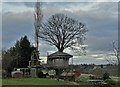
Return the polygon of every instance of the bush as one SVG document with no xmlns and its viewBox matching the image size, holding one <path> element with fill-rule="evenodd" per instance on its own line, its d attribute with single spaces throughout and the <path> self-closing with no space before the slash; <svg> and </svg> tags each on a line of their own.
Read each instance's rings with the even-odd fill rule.
<svg viewBox="0 0 120 87">
<path fill-rule="evenodd" d="M 108 84 L 112 85 L 116 85 L 117 83 L 117 82 L 111 79 L 107 79 L 105 80 Z"/>
<path fill-rule="evenodd" d="M 41 71 L 39 71 L 37 75 L 38 75 L 39 78 L 43 78 L 44 76 L 43 72 Z"/>
<path fill-rule="evenodd" d="M 88 77 L 91 79 L 95 79 L 95 76 L 91 75 Z"/>
<path fill-rule="evenodd" d="M 55 76 L 53 75 L 49 75 L 49 77 L 53 79 Z"/>
<path fill-rule="evenodd" d="M 106 73 L 103 74 L 103 80 L 110 79 L 109 75 L 110 74 L 106 72 Z"/>
<path fill-rule="evenodd" d="M 37 74 L 38 77 L 41 78 L 45 78 L 50 75 L 47 73 L 45 74 L 41 71 L 40 70 Z"/>
<path fill-rule="evenodd" d="M 7 78 L 7 74 L 5 70 L 3 70 L 2 73 L 2 79 L 3 79 Z"/>
</svg>

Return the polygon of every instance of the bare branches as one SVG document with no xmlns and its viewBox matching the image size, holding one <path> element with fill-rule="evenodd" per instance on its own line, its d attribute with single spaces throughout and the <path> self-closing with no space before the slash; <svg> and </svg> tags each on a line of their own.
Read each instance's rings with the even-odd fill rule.
<svg viewBox="0 0 120 87">
<path fill-rule="evenodd" d="M 84 34 L 88 31 L 87 30 L 84 24 L 80 22 L 79 22 L 76 20 L 66 16 L 67 15 L 61 14 L 55 14 L 54 16 L 53 14 L 51 18 L 49 18 L 48 22 L 44 23 L 42 26 L 41 32 L 39 36 L 42 39 L 48 42 L 52 45 L 56 46 L 59 49 L 57 50 L 62 52 L 65 49 L 72 46 L 73 45 L 79 42 L 77 38 L 83 38 Z M 83 39 L 78 39 L 81 40 L 83 41 Z"/>
<path fill-rule="evenodd" d="M 120 51 L 119 46 L 118 48 L 115 44 L 115 40 L 113 43 L 113 50 L 118 62 L 119 65 L 120 63 Z"/>
<path fill-rule="evenodd" d="M 113 53 L 106 54 L 106 61 L 110 63 L 111 64 L 120 64 L 120 50 L 118 45 L 115 41 L 112 43 L 113 49 Z M 112 57 L 114 58 L 111 58 Z"/>
</svg>

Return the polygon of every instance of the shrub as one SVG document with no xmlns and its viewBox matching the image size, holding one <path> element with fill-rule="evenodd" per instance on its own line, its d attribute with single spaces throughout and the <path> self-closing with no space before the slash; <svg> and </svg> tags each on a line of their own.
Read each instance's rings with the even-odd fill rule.
<svg viewBox="0 0 120 87">
<path fill-rule="evenodd" d="M 54 75 L 49 75 L 49 77 L 53 79 L 54 77 Z"/>
<path fill-rule="evenodd" d="M 106 73 L 103 74 L 103 80 L 110 79 L 109 75 L 110 74 L 106 72 Z"/>
<path fill-rule="evenodd" d="M 103 77 L 104 71 L 103 69 L 99 68 L 94 68 L 91 73 L 92 74 L 96 77 L 93 79 L 101 79 Z"/>
<path fill-rule="evenodd" d="M 37 76 L 40 78 L 46 78 L 46 77 L 50 75 L 47 73 L 45 75 L 42 71 L 38 71 Z"/>
<path fill-rule="evenodd" d="M 95 76 L 91 75 L 88 77 L 91 79 L 95 79 Z"/>
<path fill-rule="evenodd" d="M 112 85 L 116 85 L 117 83 L 117 82 L 111 79 L 107 79 L 105 80 L 108 84 Z"/>
<path fill-rule="evenodd" d="M 39 78 L 43 78 L 44 76 L 43 72 L 41 71 L 39 71 L 37 75 L 38 75 Z"/>
</svg>

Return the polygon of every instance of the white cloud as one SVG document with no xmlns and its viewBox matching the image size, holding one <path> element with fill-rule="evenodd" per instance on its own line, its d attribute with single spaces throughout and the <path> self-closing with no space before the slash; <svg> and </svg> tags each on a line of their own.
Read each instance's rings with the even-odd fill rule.
<svg viewBox="0 0 120 87">
<path fill-rule="evenodd" d="M 27 11 L 35 11 L 33 10 L 35 9 L 31 8 L 24 6 L 24 3 L 18 3 L 17 5 L 13 5 L 16 3 L 14 2 L 10 2 L 8 3 L 3 3 L 2 10 L 3 14 L 4 13 L 8 12 L 19 13 Z M 14 4 L 10 4 L 13 3 L 14 3 Z"/>
<path fill-rule="evenodd" d="M 99 60 L 106 60 L 103 58 L 96 58 Z"/>
<path fill-rule="evenodd" d="M 47 2 L 118 2 L 120 0 L 58 0 L 60 1 L 56 0 L 40 0 L 38 1 Z M 2 2 L 35 2 L 35 0 L 2 0 Z M 38 0 L 36 0 L 36 1 L 37 1 Z"/>
<path fill-rule="evenodd" d="M 90 55 L 95 58 L 100 56 L 98 55 L 92 54 L 94 55 Z"/>
</svg>

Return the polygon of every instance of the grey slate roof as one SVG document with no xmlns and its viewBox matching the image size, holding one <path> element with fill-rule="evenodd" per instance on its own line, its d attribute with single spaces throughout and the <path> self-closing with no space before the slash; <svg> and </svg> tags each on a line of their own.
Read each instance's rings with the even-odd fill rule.
<svg viewBox="0 0 120 87">
<path fill-rule="evenodd" d="M 54 53 L 47 56 L 47 58 L 69 58 L 73 57 L 73 56 L 67 53 L 57 51 L 57 52 Z"/>
</svg>

